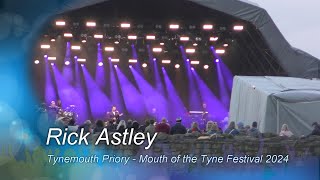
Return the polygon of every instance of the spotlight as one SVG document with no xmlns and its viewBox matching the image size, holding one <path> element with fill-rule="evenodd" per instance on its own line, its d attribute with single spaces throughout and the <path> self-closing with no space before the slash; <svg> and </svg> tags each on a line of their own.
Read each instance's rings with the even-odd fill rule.
<svg viewBox="0 0 320 180">
<path fill-rule="evenodd" d="M 191 48 L 187 48 L 189 49 L 186 49 L 186 53 L 195 53 L 195 49 Z"/>
<path fill-rule="evenodd" d="M 56 57 L 48 57 L 48 60 L 56 60 Z"/>
<path fill-rule="evenodd" d="M 148 40 L 155 40 L 155 36 L 153 35 L 147 35 L 146 38 Z"/>
<path fill-rule="evenodd" d="M 47 58 L 48 56 L 49 55 L 44 55 L 44 58 Z"/>
<path fill-rule="evenodd" d="M 193 46 L 198 46 L 198 44 L 196 43 L 194 43 Z"/>
<path fill-rule="evenodd" d="M 244 28 L 244 26 L 240 25 L 235 25 L 233 28 L 233 30 L 238 31 L 242 31 Z"/>
<path fill-rule="evenodd" d="M 225 47 L 226 47 L 230 46 L 227 44 L 222 45 Z"/>
<path fill-rule="evenodd" d="M 208 40 L 213 41 L 217 41 L 218 39 L 218 37 L 210 37 L 210 39 Z"/>
<path fill-rule="evenodd" d="M 201 62 L 198 61 L 191 61 L 190 64 L 197 65 Z"/>
<path fill-rule="evenodd" d="M 128 23 L 123 23 L 119 26 L 121 26 L 121 28 L 130 28 L 132 26 Z"/>
<path fill-rule="evenodd" d="M 35 60 L 34 62 L 35 64 L 39 64 L 41 62 L 39 60 Z"/>
<path fill-rule="evenodd" d="M 41 45 L 41 49 L 50 49 L 50 45 L 49 45 L 43 44 L 45 45 Z"/>
<path fill-rule="evenodd" d="M 153 48 L 153 52 L 162 52 L 162 48 Z"/>
<path fill-rule="evenodd" d="M 215 62 L 217 63 L 221 60 L 218 59 L 216 59 Z"/>
<path fill-rule="evenodd" d="M 205 24 L 204 26 L 203 24 L 203 29 L 205 30 L 209 30 L 213 29 L 213 25 L 209 24 Z"/>
<path fill-rule="evenodd" d="M 132 68 L 132 65 L 129 65 L 129 68 Z"/>
<path fill-rule="evenodd" d="M 209 65 L 204 65 L 204 69 L 208 69 L 209 67 Z"/>
<path fill-rule="evenodd" d="M 132 63 L 137 63 L 137 59 L 129 59 L 129 61 L 127 62 Z"/>
<path fill-rule="evenodd" d="M 171 29 L 179 29 L 179 25 L 177 24 L 170 24 L 169 27 Z"/>
<path fill-rule="evenodd" d="M 86 59 L 80 58 L 78 58 L 77 61 L 80 62 L 86 62 Z"/>
<path fill-rule="evenodd" d="M 156 61 L 156 58 L 153 58 L 153 61 Z"/>
<path fill-rule="evenodd" d="M 119 44 L 119 41 L 116 41 L 113 43 L 118 44 Z"/>
<path fill-rule="evenodd" d="M 114 47 L 105 47 L 105 51 L 110 51 L 108 52 L 114 51 Z"/>
<path fill-rule="evenodd" d="M 225 52 L 225 50 L 223 49 L 216 49 L 216 53 L 219 54 L 224 54 Z"/>
<path fill-rule="evenodd" d="M 54 66 L 54 63 L 51 63 L 51 66 Z"/>
<path fill-rule="evenodd" d="M 66 66 L 70 65 L 70 61 L 65 61 L 65 65 L 68 65 Z"/>
<path fill-rule="evenodd" d="M 64 33 L 64 37 L 72 37 L 74 36 L 70 33 Z"/>
<path fill-rule="evenodd" d="M 98 65 L 99 66 L 103 66 L 103 62 L 99 62 Z"/>
<path fill-rule="evenodd" d="M 180 68 L 180 66 L 181 65 L 177 64 L 175 66 L 176 69 Z"/>
<path fill-rule="evenodd" d="M 162 46 L 165 44 L 163 42 L 159 44 Z"/>
<path fill-rule="evenodd" d="M 79 57 L 75 56 L 74 55 L 74 59 L 77 59 Z"/>
<path fill-rule="evenodd" d="M 189 41 L 189 37 L 183 36 L 181 38 L 180 36 L 180 41 Z"/>
<path fill-rule="evenodd" d="M 57 21 L 55 22 L 56 26 L 65 26 L 66 22 L 65 24 L 65 21 Z"/>
<path fill-rule="evenodd" d="M 192 67 L 191 66 L 191 70 L 194 71 L 194 68 Z"/>
<path fill-rule="evenodd" d="M 170 64 L 171 62 L 171 60 L 162 60 L 162 63 L 165 64 Z"/>
<path fill-rule="evenodd" d="M 146 62 L 145 64 L 144 62 L 142 65 L 143 68 L 146 68 L 147 66 Z"/>
<path fill-rule="evenodd" d="M 115 59 L 111 58 L 111 62 L 119 62 L 120 60 L 119 59 Z"/>
<path fill-rule="evenodd" d="M 86 43 L 86 40 L 82 40 L 82 43 Z"/>
<path fill-rule="evenodd" d="M 104 36 L 100 34 L 96 34 L 95 33 L 94 38 L 98 39 L 102 39 L 103 37 Z"/>
<path fill-rule="evenodd" d="M 74 50 L 80 50 L 82 48 L 79 46 L 71 46 L 71 49 Z"/>
<path fill-rule="evenodd" d="M 55 39 L 51 39 L 51 42 L 55 42 Z"/>
<path fill-rule="evenodd" d="M 84 64 L 81 64 L 82 67 L 84 67 Z"/>
<path fill-rule="evenodd" d="M 131 40 L 136 40 L 137 38 L 137 36 L 135 35 L 128 35 L 128 39 Z"/>
<path fill-rule="evenodd" d="M 96 26 L 96 22 L 86 22 L 86 26 L 89 27 L 95 27 Z"/>
<path fill-rule="evenodd" d="M 186 59 L 187 62 L 191 61 L 189 60 L 191 59 Z"/>
<path fill-rule="evenodd" d="M 113 66 L 116 68 L 119 66 L 115 65 Z"/>
</svg>

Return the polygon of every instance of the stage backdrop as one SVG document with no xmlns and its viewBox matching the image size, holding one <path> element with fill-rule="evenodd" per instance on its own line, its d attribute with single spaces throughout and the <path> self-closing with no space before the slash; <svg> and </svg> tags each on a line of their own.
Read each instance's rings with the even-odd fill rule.
<svg viewBox="0 0 320 180">
<path fill-rule="evenodd" d="M 320 119 L 314 119 L 320 116 L 320 80 L 313 80 L 285 77 L 259 77 L 235 76 L 231 100 L 230 117 L 230 121 L 242 122 L 246 125 L 251 125 L 252 121 L 257 121 L 260 129 L 263 132 L 268 132 L 279 133 L 281 128 L 282 124 L 288 124 L 292 132 L 297 136 L 308 135 L 312 129 L 311 124 L 319 120 Z"/>
</svg>

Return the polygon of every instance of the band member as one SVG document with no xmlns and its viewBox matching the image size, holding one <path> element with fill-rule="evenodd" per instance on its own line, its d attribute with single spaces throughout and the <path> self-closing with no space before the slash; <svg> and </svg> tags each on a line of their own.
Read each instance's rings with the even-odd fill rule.
<svg viewBox="0 0 320 180">
<path fill-rule="evenodd" d="M 117 112 L 116 106 L 112 106 L 111 112 L 108 112 L 107 115 L 107 119 L 108 119 L 113 122 L 116 122 L 118 124 L 120 121 L 120 116 L 124 115 L 122 113 L 120 114 L 118 110 Z"/>
</svg>

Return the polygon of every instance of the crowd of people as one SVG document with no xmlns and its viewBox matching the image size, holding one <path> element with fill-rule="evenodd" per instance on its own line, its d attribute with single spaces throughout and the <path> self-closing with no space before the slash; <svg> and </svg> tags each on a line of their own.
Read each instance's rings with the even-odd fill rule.
<svg viewBox="0 0 320 180">
<path fill-rule="evenodd" d="M 132 129 L 136 132 L 141 132 L 153 134 L 157 132 L 158 133 L 162 133 L 174 135 L 175 134 L 184 134 L 207 135 L 213 135 L 228 134 L 233 136 L 242 135 L 253 137 L 260 138 L 262 134 L 261 133 L 258 127 L 258 123 L 254 121 L 251 125 L 245 125 L 241 122 L 236 123 L 233 121 L 230 122 L 228 126 L 225 130 L 218 126 L 218 123 L 213 121 L 208 121 L 205 128 L 203 129 L 200 128 L 198 122 L 193 122 L 189 128 L 185 127 L 182 123 L 182 119 L 177 117 L 175 125 L 170 126 L 166 118 L 162 118 L 160 122 L 156 122 L 155 120 L 151 119 L 146 120 L 143 124 L 139 124 L 137 121 L 127 120 L 120 120 L 119 122 L 113 121 L 108 121 L 98 120 L 94 123 L 89 120 L 85 121 L 82 125 L 76 125 L 73 119 L 66 124 L 58 120 L 54 123 L 58 126 L 62 128 L 67 127 L 69 131 L 73 131 L 75 132 L 83 128 L 85 132 L 97 133 L 102 132 L 103 128 L 107 128 L 108 132 L 118 132 L 123 133 L 127 129 Z M 280 133 L 279 131 L 279 136 L 290 137 L 295 136 L 290 130 L 287 124 L 283 124 Z M 320 124 L 315 121 L 312 125 L 313 129 L 311 133 L 307 136 L 315 135 L 320 136 Z"/>
</svg>

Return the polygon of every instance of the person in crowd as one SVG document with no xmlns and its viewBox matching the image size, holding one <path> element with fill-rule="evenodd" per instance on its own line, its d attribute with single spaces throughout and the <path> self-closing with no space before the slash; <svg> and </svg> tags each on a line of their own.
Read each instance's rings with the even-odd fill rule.
<svg viewBox="0 0 320 180">
<path fill-rule="evenodd" d="M 231 121 L 228 127 L 224 132 L 224 134 L 229 134 L 234 136 L 239 134 L 239 132 L 236 128 L 235 126 L 235 122 L 233 121 Z"/>
<path fill-rule="evenodd" d="M 155 131 L 159 133 L 161 132 L 162 133 L 169 134 L 170 132 L 170 127 L 167 123 L 167 119 L 166 118 L 162 118 L 161 123 L 157 124 L 155 128 Z"/>
<path fill-rule="evenodd" d="M 320 127 L 319 123 L 315 122 L 312 124 L 313 129 L 312 132 L 306 137 L 313 136 L 320 136 Z"/>
<path fill-rule="evenodd" d="M 133 121 L 132 124 L 131 128 L 135 131 L 133 132 L 138 132 L 139 130 L 139 126 L 140 126 L 138 122 L 137 121 Z"/>
<path fill-rule="evenodd" d="M 201 130 L 199 128 L 199 124 L 196 122 L 192 122 L 191 127 L 188 131 L 187 133 L 201 133 Z"/>
<path fill-rule="evenodd" d="M 122 133 L 124 132 L 126 128 L 127 128 L 126 123 L 124 120 L 120 120 L 118 125 L 116 129 L 117 132 Z"/>
<path fill-rule="evenodd" d="M 183 126 L 181 122 L 182 122 L 182 119 L 181 118 L 177 118 L 176 120 L 176 124 L 171 128 L 170 133 L 171 134 L 186 134 L 187 132 L 187 128 L 186 130 L 185 126 Z"/>
<path fill-rule="evenodd" d="M 130 119 L 128 119 L 127 124 L 127 128 L 130 129 L 132 128 L 133 121 Z"/>
<path fill-rule="evenodd" d="M 156 120 L 152 119 L 150 120 L 150 124 L 146 127 L 144 132 L 147 133 L 154 134 L 155 132 L 155 127 L 154 123 L 155 125 L 155 121 Z"/>
<path fill-rule="evenodd" d="M 249 136 L 258 138 L 261 137 L 261 133 L 258 128 L 258 125 L 256 121 L 255 120 L 252 124 L 252 127 L 248 130 L 248 134 Z"/>
<path fill-rule="evenodd" d="M 88 133 L 86 132 L 92 133 L 92 124 L 90 120 L 86 120 L 83 125 L 82 125 L 78 128 L 78 132 L 82 129 L 84 129 L 84 133 Z"/>
<path fill-rule="evenodd" d="M 215 134 L 221 134 L 221 131 L 220 131 L 217 123 L 212 121 L 208 121 L 206 125 L 206 134 L 210 135 Z"/>
<path fill-rule="evenodd" d="M 150 121 L 151 120 L 147 119 L 145 120 L 145 124 L 140 126 L 139 129 L 140 132 L 145 132 L 145 129 L 148 125 L 149 127 Z"/>
<path fill-rule="evenodd" d="M 75 119 L 72 118 L 69 122 L 68 125 L 68 131 L 71 132 L 77 132 L 78 128 L 78 127 L 75 123 Z"/>
<path fill-rule="evenodd" d="M 96 125 L 94 129 L 94 133 L 101 133 L 105 127 L 105 125 L 103 121 L 101 120 L 97 120 Z"/>
<path fill-rule="evenodd" d="M 245 128 L 243 122 L 238 122 L 237 125 L 239 133 L 239 135 L 246 135 L 247 134 L 247 130 L 249 130 Z"/>
<path fill-rule="evenodd" d="M 248 134 L 248 132 L 250 129 L 251 128 L 250 125 L 247 125 L 243 128 L 245 128 L 246 134 Z"/>
<path fill-rule="evenodd" d="M 294 136 L 293 135 L 293 134 L 289 129 L 288 125 L 287 124 L 283 124 L 281 130 L 279 134 L 279 136 L 288 137 Z"/>
</svg>

